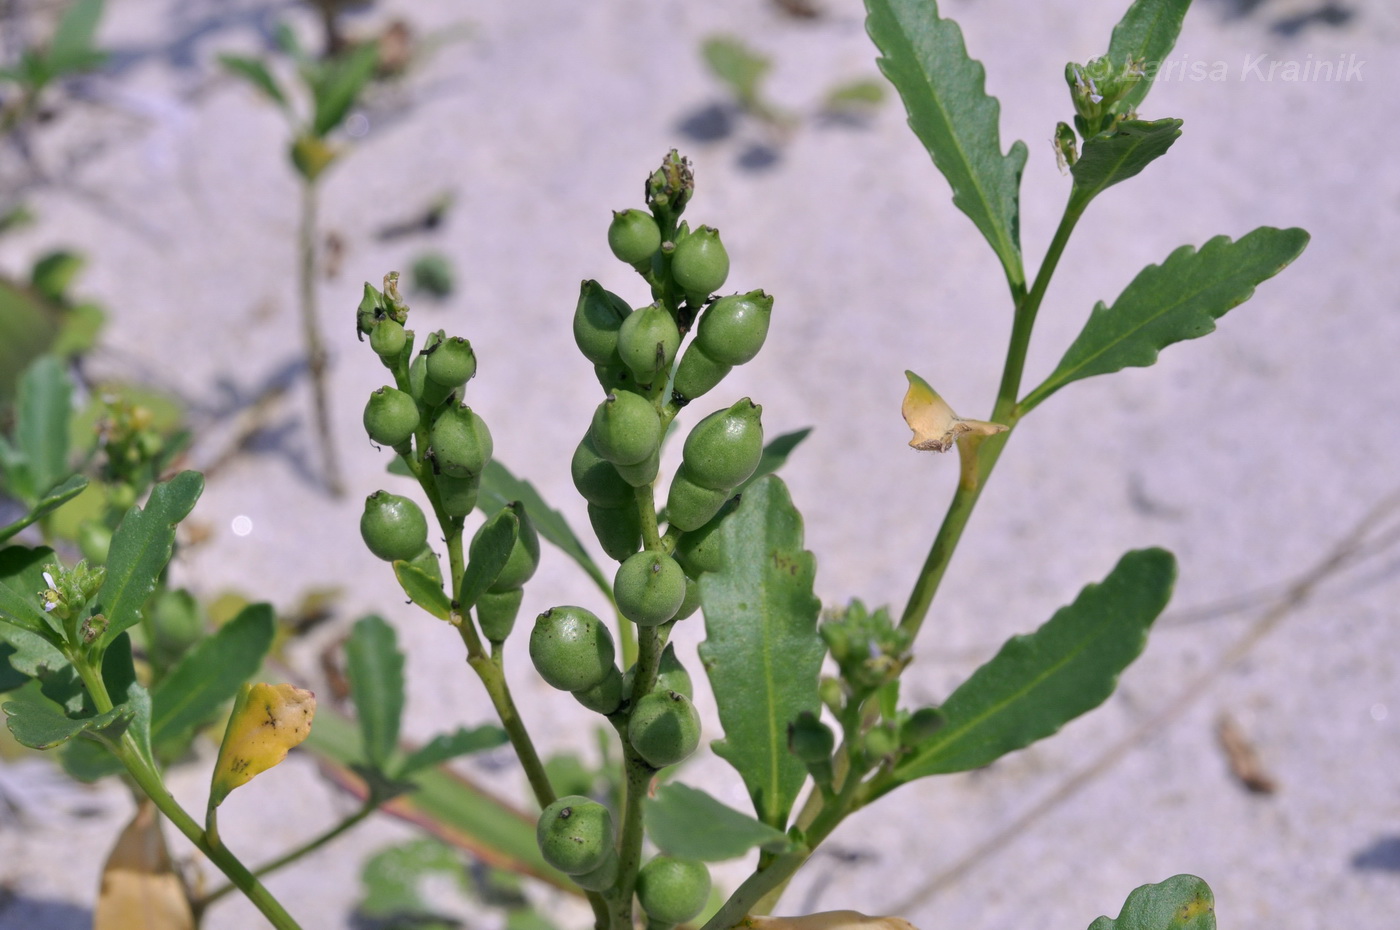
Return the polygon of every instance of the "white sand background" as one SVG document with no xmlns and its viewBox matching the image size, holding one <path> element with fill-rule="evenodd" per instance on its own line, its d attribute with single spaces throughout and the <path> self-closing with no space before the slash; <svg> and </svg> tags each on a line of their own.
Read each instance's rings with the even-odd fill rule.
<svg viewBox="0 0 1400 930">
<path fill-rule="evenodd" d="M 1400 633 L 1395 553 L 1382 552 L 1316 587 L 1174 717 L 1153 723 L 1398 485 L 1400 175 L 1394 157 L 1400 15 L 1385 0 L 1348 0 L 1351 17 L 1280 28 L 1319 7 L 1297 0 L 1196 4 L 1173 60 L 1225 65 L 1224 79 L 1159 81 L 1141 112 L 1186 120 L 1173 152 L 1095 203 L 1072 241 L 1040 315 L 1026 383 L 1049 372 L 1093 305 L 1178 246 L 1268 225 L 1307 227 L 1313 244 L 1206 339 L 1169 348 L 1155 367 L 1073 384 L 1021 425 L 975 515 L 906 675 L 906 703 L 936 703 L 1009 635 L 1031 630 L 1132 548 L 1162 544 L 1181 559 L 1174 603 L 1112 700 L 1056 737 L 976 773 L 916 783 L 848 821 L 794 883 L 781 912 L 839 908 L 905 915 L 921 928 L 1078 928 L 1118 908 L 1133 886 L 1192 871 L 1212 883 L 1222 928 L 1392 927 L 1400 894 Z M 857 2 L 827 0 L 820 20 L 794 23 L 762 2 L 381 3 L 349 24 L 362 33 L 399 14 L 422 34 L 468 22 L 471 37 L 449 46 L 368 111 L 368 132 L 324 183 L 324 226 L 346 244 L 339 275 L 318 285 L 333 361 L 334 414 L 350 495 L 333 501 L 318 488 L 305 380 L 272 412 L 268 438 L 213 477 L 193 517 L 212 537 L 181 555 L 175 579 L 208 596 L 233 587 L 289 608 L 311 587 L 343 587 L 337 622 L 300 653 L 314 682 L 316 649 L 369 610 L 391 620 L 409 654 L 408 738 L 491 718 L 450 630 L 405 606 L 390 572 L 363 550 L 355 528 L 363 496 L 393 480 L 358 425 L 364 399 L 385 375 L 350 327 L 361 285 L 432 247 L 452 258 L 459 287 L 446 303 L 415 299 L 411 326 L 469 336 L 481 361 L 469 400 L 492 426 L 498 458 L 529 479 L 587 536 L 585 511 L 569 485 L 568 458 L 601 394 L 568 329 L 580 278 L 594 277 L 640 304 L 646 289 L 605 247 L 609 210 L 641 205 L 641 181 L 672 145 L 694 160 L 698 189 L 688 218 L 719 227 L 733 259 L 729 287 L 777 296 L 765 351 L 698 404 L 700 414 L 747 394 L 763 404 L 768 434 L 816 427 L 782 472 L 804 517 L 823 602 L 903 603 L 955 480 L 955 459 L 913 453 L 899 411 L 904 368 L 918 369 L 966 416 L 988 412 L 1011 316 L 996 264 L 912 134 L 894 97 L 862 128 L 805 120 L 763 168 L 743 158 L 762 130 L 744 121 L 730 138 L 697 143 L 677 127 L 723 97 L 696 54 L 703 35 L 736 32 L 773 58 L 772 99 L 809 115 L 832 83 L 877 73 Z M 38 226 L 0 242 L 0 264 L 15 273 L 47 247 L 77 248 L 91 261 L 77 288 L 112 311 L 91 371 L 144 379 L 178 392 L 204 427 L 194 461 L 212 461 L 229 437 L 230 412 L 299 362 L 294 300 L 296 196 L 279 115 L 213 64 L 218 52 L 259 50 L 268 24 L 284 15 L 314 35 L 304 11 L 279 3 L 129 0 L 113 4 L 100 35 L 116 62 L 36 136 Z M 1032 269 L 1045 250 L 1068 188 L 1048 145 L 1055 121 L 1071 114 L 1060 70 L 1104 51 L 1120 0 L 1040 3 L 947 1 L 1002 103 L 1002 145 L 1024 138 L 1032 151 L 1022 185 L 1023 244 Z M 104 854 L 132 806 L 116 784 L 52 809 L 36 801 L 0 827 L 0 928 L 84 928 Z M 220 821 L 231 847 L 255 863 L 322 829 L 350 807 L 302 756 L 231 798 Z M 363 857 L 411 831 L 379 818 L 268 884 L 307 928 L 346 926 Z M 534 679 L 519 645 L 508 664 L 529 724 L 544 745 L 590 751 L 590 715 Z M 1143 727 L 1147 736 L 950 882 L 930 883 Z M 1222 713 L 1237 721 L 1280 786 L 1274 795 L 1248 794 L 1231 775 L 1214 733 Z M 523 605 L 526 618 L 552 604 L 597 601 L 580 572 L 549 550 Z M 440 232 L 384 244 L 373 235 L 448 189 L 458 200 Z M 1364 62 L 1348 82 L 1266 80 L 1268 63 L 1351 60 Z M 712 757 L 683 776 L 738 806 L 745 802 L 737 775 Z M 468 770 L 522 800 L 522 778 L 499 755 Z M 251 906 L 230 901 L 209 914 L 210 930 L 262 926 Z M 193 765 L 172 775 L 182 800 L 202 808 L 205 768 Z M 697 618 L 677 630 L 689 666 L 703 631 Z M 499 917 L 448 900 L 477 927 Z M 41 780 L 4 768 L 30 798 Z"/>
</svg>

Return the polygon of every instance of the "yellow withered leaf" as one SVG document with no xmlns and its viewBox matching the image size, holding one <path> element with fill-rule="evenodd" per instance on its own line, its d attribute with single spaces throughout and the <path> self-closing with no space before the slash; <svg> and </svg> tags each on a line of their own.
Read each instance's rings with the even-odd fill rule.
<svg viewBox="0 0 1400 930">
<path fill-rule="evenodd" d="M 1008 430 L 1007 426 L 991 422 L 960 418 L 925 380 L 911 371 L 905 371 L 909 386 L 902 405 L 902 414 L 914 434 L 909 446 L 922 451 L 947 452 L 953 444 L 965 436 L 990 436 Z"/>
<path fill-rule="evenodd" d="M 738 925 L 753 930 L 918 930 L 910 922 L 902 918 L 886 916 L 876 917 L 868 916 L 852 910 L 840 910 L 795 917 L 747 917 Z"/>
<path fill-rule="evenodd" d="M 212 778 L 210 808 L 217 807 L 229 793 L 282 761 L 290 749 L 301 743 L 309 734 L 316 705 L 314 693 L 288 684 L 275 685 L 258 683 L 243 686 L 236 699 L 224 736 Z"/>
<path fill-rule="evenodd" d="M 148 799 L 141 803 L 133 820 L 124 828 L 103 868 L 101 886 L 93 916 L 93 930 L 194 930 L 195 921 L 185 886 L 175 869 L 161 830 L 160 818 L 153 803 Z"/>
</svg>

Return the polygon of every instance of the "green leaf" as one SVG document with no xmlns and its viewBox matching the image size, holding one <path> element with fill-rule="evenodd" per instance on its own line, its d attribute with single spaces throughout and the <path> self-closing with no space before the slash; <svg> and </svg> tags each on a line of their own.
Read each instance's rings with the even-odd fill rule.
<svg viewBox="0 0 1400 930">
<path fill-rule="evenodd" d="M 44 750 L 56 747 L 85 732 L 117 735 L 129 722 L 133 712 L 130 708 L 119 706 L 103 714 L 82 718 L 71 718 L 51 703 L 32 700 L 11 700 L 2 706 L 8 716 L 7 725 L 17 741 L 31 749 Z"/>
<path fill-rule="evenodd" d="M 808 775 L 805 767 L 787 748 L 787 726 L 803 711 L 819 710 L 818 679 L 825 648 L 816 628 L 820 605 L 812 590 L 816 560 L 802 548 L 802 521 L 781 480 L 771 475 L 748 488 L 736 509 L 724 518 L 708 539 L 719 548 L 720 569 L 703 574 L 699 581 L 707 638 L 699 648 L 702 661 L 712 684 L 725 737 L 712 745 L 715 752 L 739 770 L 762 822 L 783 829 L 795 796 Z"/>
<path fill-rule="evenodd" d="M 57 562 L 54 551 L 46 547 L 34 548 L 11 546 L 0 550 L 0 621 L 37 635 L 55 646 L 61 642 L 61 628 L 41 609 L 39 594 L 49 587 L 43 576 L 44 566 Z M 9 638 L 5 629 L 0 629 L 0 637 Z"/>
<path fill-rule="evenodd" d="M 0 640 L 0 693 L 10 692 L 25 685 L 32 680 L 29 675 L 15 667 L 10 658 L 19 654 L 18 648 L 7 641 Z"/>
<path fill-rule="evenodd" d="M 437 919 L 424 898 L 420 886 L 430 876 L 443 875 L 456 881 L 464 893 L 471 890 L 460 852 L 436 839 L 421 838 L 380 850 L 366 861 L 360 874 L 365 895 L 355 910 L 364 918 L 396 918 L 388 925 L 421 928 L 425 921 Z"/>
<path fill-rule="evenodd" d="M 222 53 L 219 57 L 220 63 L 230 72 L 244 79 L 284 110 L 289 109 L 289 101 L 264 62 L 259 59 Z"/>
<path fill-rule="evenodd" d="M 1136 0 L 1113 30 L 1107 57 L 1117 66 L 1125 66 L 1131 59 L 1143 62 L 1148 75 L 1153 75 L 1164 62 L 1177 41 L 1190 0 Z M 1119 108 L 1125 114 L 1137 109 L 1151 88 L 1153 82 L 1146 78 L 1138 82 L 1124 98 Z"/>
<path fill-rule="evenodd" d="M 771 59 L 754 51 L 738 38 L 720 35 L 710 37 L 704 40 L 701 47 L 701 56 L 713 75 L 727 86 L 744 106 L 751 107 L 760 100 L 760 84 L 772 67 Z"/>
<path fill-rule="evenodd" d="M 1251 297 L 1257 285 L 1281 271 L 1300 254 L 1310 239 L 1306 230 L 1259 227 L 1234 243 L 1223 235 L 1211 239 L 1198 251 L 1188 245 L 1175 250 L 1163 264 L 1148 266 L 1133 279 L 1110 308 L 1098 301 L 1087 323 L 1052 374 L 1019 404 L 1023 412 L 1030 410 L 1065 385 L 1084 378 L 1113 372 L 1126 367 L 1145 367 L 1155 363 L 1160 349 L 1177 342 L 1201 337 L 1215 330 L 1214 320 Z"/>
<path fill-rule="evenodd" d="M 397 744 L 405 698 L 404 681 L 404 654 L 398 649 L 395 630 L 379 616 L 369 615 L 357 621 L 346 644 L 346 671 L 363 741 L 365 761 L 382 772 Z"/>
<path fill-rule="evenodd" d="M 1139 655 L 1145 645 L 1149 627 L 1168 603 L 1176 572 L 1174 556 L 1161 548 L 1128 552 L 1101 583 L 1087 585 L 1073 603 L 1059 610 L 1033 634 L 1013 637 L 940 706 L 946 723 L 896 764 L 891 779 L 876 796 L 901 783 L 929 775 L 973 770 L 1056 732 L 1069 721 L 1102 703 L 1114 691 L 1120 673 Z"/>
<path fill-rule="evenodd" d="M 122 732 L 129 733 L 143 757 L 154 765 L 150 734 L 153 714 L 151 696 L 137 680 L 133 661 L 129 636 L 123 635 L 107 651 L 103 660 L 103 680 L 118 709 L 125 708 L 131 712 L 125 730 L 106 734 L 102 741 L 94 739 L 71 740 L 62 747 L 60 757 L 64 770 L 78 781 L 91 782 L 121 772 L 124 767 L 108 745 L 108 739 L 120 736 Z"/>
<path fill-rule="evenodd" d="M 557 547 L 578 564 L 610 598 L 611 578 L 603 574 L 561 514 L 549 506 L 530 482 L 516 478 L 504 465 L 493 459 L 486 466 L 483 472 L 477 506 L 481 511 L 489 516 L 499 511 L 509 503 L 517 500 L 522 502 L 540 537 Z"/>
<path fill-rule="evenodd" d="M 1086 140 L 1081 155 L 1072 167 L 1074 202 L 1081 208 L 1104 190 L 1139 173 L 1152 161 L 1164 154 L 1180 135 L 1181 120 L 1167 118 L 1155 121 L 1126 120 L 1118 123 L 1115 128 Z"/>
<path fill-rule="evenodd" d="M 62 311 L 32 290 L 0 277 L 0 409 L 8 409 L 12 404 L 19 377 L 32 360 L 50 350 L 59 327 Z M 38 493 L 39 489 L 32 489 L 29 493 Z"/>
<path fill-rule="evenodd" d="M 235 697 L 240 686 L 256 675 L 273 641 L 276 624 L 273 608 L 266 603 L 250 605 L 184 656 L 152 690 L 152 740 L 156 753 L 167 760 L 179 755 L 197 728 L 208 722 L 223 705 Z"/>
<path fill-rule="evenodd" d="M 26 460 L 32 492 L 36 497 L 69 476 L 68 459 L 68 420 L 72 413 L 71 404 L 72 385 L 61 363 L 51 356 L 43 356 L 26 370 L 19 383 L 16 416 L 15 436 L 19 450 Z"/>
<path fill-rule="evenodd" d="M 494 725 L 483 725 L 470 729 L 459 727 L 455 732 L 439 735 L 421 747 L 409 753 L 396 768 L 395 778 L 406 778 L 422 770 L 439 765 L 454 758 L 498 747 L 508 741 L 508 736 L 502 728 Z"/>
<path fill-rule="evenodd" d="M 340 57 L 327 64 L 313 87 L 315 113 L 313 117 L 312 132 L 319 137 L 324 137 L 341 123 L 373 74 L 378 62 L 378 43 L 370 41 L 356 46 Z"/>
<path fill-rule="evenodd" d="M 139 621 L 141 608 L 154 589 L 156 581 L 171 557 L 177 524 L 189 514 L 203 489 L 203 476 L 194 471 L 186 471 L 154 487 L 144 509 L 134 506 L 129 510 L 116 530 L 109 550 L 105 581 L 98 595 L 96 609 L 106 615 L 109 625 L 101 640 L 104 645 L 111 642 L 121 633 Z"/>
<path fill-rule="evenodd" d="M 87 69 L 101 63 L 105 56 L 92 46 L 98 23 L 103 14 L 104 0 L 76 0 L 66 11 L 58 25 L 46 56 L 50 68 L 57 74 Z"/>
<path fill-rule="evenodd" d="M 26 516 L 4 527 L 0 527 L 0 543 L 3 543 L 31 524 L 40 520 L 80 494 L 88 485 L 88 479 L 81 475 L 71 475 L 65 480 L 52 488 L 40 498 Z"/>
<path fill-rule="evenodd" d="M 706 861 L 720 861 L 740 857 L 756 846 L 779 852 L 790 844 L 785 832 L 725 805 L 704 791 L 677 782 L 660 786 L 654 796 L 644 802 L 647 835 L 667 855 Z"/>
<path fill-rule="evenodd" d="M 1172 877 L 1160 883 L 1141 886 L 1129 894 L 1118 918 L 1100 917 L 1091 924 L 1089 930 L 1216 930 L 1213 893 L 1205 881 L 1193 875 L 1181 874 Z"/>
<path fill-rule="evenodd" d="M 65 305 L 68 290 L 86 263 L 84 258 L 79 254 L 63 250 L 57 250 L 46 254 L 33 264 L 31 272 L 31 284 L 35 291 L 56 304 Z"/>
<path fill-rule="evenodd" d="M 866 0 L 868 33 L 880 51 L 879 67 L 899 92 L 909 116 L 909 124 L 952 187 L 954 204 L 972 220 L 999 258 L 1012 284 L 1025 283 L 1020 254 L 1018 188 L 1028 152 L 1024 142 L 1016 141 L 1005 156 L 1000 150 L 999 101 L 985 93 L 985 72 L 982 64 L 968 56 L 960 28 L 953 21 L 940 18 L 934 0 Z"/>
<path fill-rule="evenodd" d="M 575 890 L 577 886 L 544 862 L 535 837 L 536 815 L 527 815 L 500 798 L 491 795 L 460 774 L 441 768 L 419 770 L 413 777 L 418 789 L 409 796 L 397 798 L 383 808 L 389 814 L 408 820 L 436 836 L 469 851 L 489 865 L 536 876 L 560 888 Z M 352 722 L 328 708 L 321 708 L 303 747 L 346 768 L 362 759 L 359 737 Z"/>
<path fill-rule="evenodd" d="M 753 474 L 735 490 L 734 494 L 741 494 L 756 481 L 779 470 L 798 445 L 806 439 L 813 429 L 809 427 L 780 435 L 765 444 L 759 463 Z"/>
<path fill-rule="evenodd" d="M 393 563 L 394 572 L 402 588 L 411 601 L 421 607 L 434 617 L 445 621 L 451 618 L 451 601 L 443 589 L 441 582 L 432 578 L 426 572 L 409 562 L 400 560 Z"/>
<path fill-rule="evenodd" d="M 487 521 L 470 543 L 467 565 L 463 575 L 459 606 L 462 611 L 469 610 L 496 579 L 507 563 L 514 547 L 519 531 L 519 521 L 510 507 L 504 507 Z"/>
</svg>

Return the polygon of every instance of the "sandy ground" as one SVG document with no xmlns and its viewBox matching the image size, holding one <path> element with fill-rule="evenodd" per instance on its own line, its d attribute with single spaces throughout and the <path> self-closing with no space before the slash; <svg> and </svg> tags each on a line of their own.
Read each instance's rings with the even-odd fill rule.
<svg viewBox="0 0 1400 930">
<path fill-rule="evenodd" d="M 956 476 L 953 460 L 912 453 L 898 411 L 905 367 L 921 371 L 966 416 L 990 410 L 1010 317 L 996 265 L 890 100 L 863 125 L 831 124 L 812 115 L 829 85 L 876 72 L 857 3 L 827 0 L 821 20 L 796 23 L 765 3 L 388 2 L 350 22 L 359 31 L 402 14 L 423 34 L 465 23 L 471 30 L 363 114 L 353 151 L 325 182 L 323 224 L 344 243 L 338 271 L 317 290 L 332 343 L 334 412 L 350 495 L 335 501 L 320 491 L 294 316 L 296 195 L 278 114 L 212 64 L 218 52 L 257 50 L 271 21 L 298 11 L 248 0 L 126 0 L 102 24 L 114 63 L 36 137 L 33 165 L 6 165 L 7 177 L 29 179 L 40 225 L 0 243 L 0 263 L 15 272 L 46 247 L 75 247 L 91 260 L 78 288 L 112 310 L 92 370 L 148 380 L 180 394 L 203 429 L 193 459 L 207 465 L 225 450 L 236 414 L 270 382 L 297 376 L 260 440 L 214 476 L 193 517 L 212 535 L 177 564 L 178 581 L 208 595 L 234 587 L 290 608 L 307 589 L 336 584 L 345 594 L 332 638 L 364 611 L 391 619 L 410 654 L 409 738 L 489 717 L 449 630 L 405 608 L 391 574 L 362 549 L 355 531 L 361 497 L 391 480 L 358 425 L 364 396 L 383 381 L 377 361 L 349 335 L 360 286 L 430 248 L 450 256 L 460 283 L 449 301 L 415 300 L 414 325 L 468 335 L 481 359 L 471 403 L 491 423 L 498 455 L 587 532 L 566 463 L 599 395 L 568 331 L 579 279 L 592 276 L 639 303 L 646 295 L 604 243 L 609 210 L 640 204 L 641 179 L 673 145 L 693 159 L 699 186 L 689 217 L 721 228 L 734 262 L 729 286 L 777 295 L 767 348 L 714 394 L 715 406 L 747 394 L 763 404 L 768 433 L 816 427 L 784 471 L 818 560 L 817 590 L 825 602 L 903 603 Z M 921 782 L 851 820 L 792 886 L 783 911 L 841 908 L 905 915 L 920 927 L 1084 927 L 1138 885 L 1187 870 L 1213 884 L 1222 928 L 1390 926 L 1400 894 L 1400 633 L 1395 552 L 1379 545 L 1291 602 L 1289 585 L 1321 562 L 1396 488 L 1400 174 L 1391 165 L 1400 15 L 1385 1 L 1197 3 L 1178 45 L 1179 78 L 1158 83 L 1142 113 L 1184 118 L 1186 132 L 1168 157 L 1096 202 L 1069 248 L 1041 315 L 1027 380 L 1049 372 L 1091 308 L 1179 245 L 1267 225 L 1307 227 L 1312 246 L 1207 339 L 1170 348 L 1157 366 L 1073 385 L 1021 425 L 973 522 L 918 646 L 905 700 L 935 703 L 1009 635 L 1034 628 L 1128 549 L 1163 544 L 1182 562 L 1174 605 L 1112 700 L 1056 737 L 977 773 Z M 1056 120 L 1069 116 L 1061 66 L 1103 51 L 1119 2 L 948 1 L 1002 106 L 1002 138 L 1031 145 L 1022 189 L 1024 246 L 1030 264 L 1044 254 L 1067 189 L 1048 144 Z M 1 928 L 84 928 L 100 864 L 130 801 L 110 785 L 52 808 L 34 800 L 0 828 Z M 254 862 L 317 830 L 349 806 L 296 759 L 225 808 L 228 842 Z M 717 31 L 741 33 L 774 60 L 770 97 L 803 118 L 784 140 L 741 118 L 723 138 L 695 138 L 722 94 L 698 61 L 699 39 Z M 346 926 L 362 857 L 408 831 L 378 820 L 270 884 L 308 928 Z M 533 679 L 518 648 L 510 669 L 530 723 L 545 744 L 589 750 L 587 714 Z M 1249 737 L 1278 791 L 1251 795 L 1231 774 L 1215 733 L 1225 714 Z M 580 573 L 552 552 L 526 594 L 525 614 L 592 596 Z M 439 231 L 384 243 L 375 230 L 413 215 L 444 190 L 457 202 Z M 1271 62 L 1361 62 L 1346 81 L 1267 79 Z M 743 786 L 712 757 L 684 777 L 739 805 Z M 252 908 L 233 902 L 210 914 L 211 930 L 261 925 Z M 513 769 L 479 764 L 472 771 L 501 790 L 524 796 Z M 181 798 L 202 807 L 202 767 L 174 776 Z M 42 776 L 7 765 L 8 795 L 43 789 Z M 677 631 L 693 669 L 699 621 Z"/>
</svg>

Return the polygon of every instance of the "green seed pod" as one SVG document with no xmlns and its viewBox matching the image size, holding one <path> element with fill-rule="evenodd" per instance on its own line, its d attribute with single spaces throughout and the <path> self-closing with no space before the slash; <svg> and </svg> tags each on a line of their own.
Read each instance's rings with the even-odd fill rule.
<svg viewBox="0 0 1400 930">
<path fill-rule="evenodd" d="M 478 599 L 475 607 L 477 620 L 484 636 L 492 643 L 501 643 L 505 641 L 513 629 L 523 598 L 523 588 L 516 588 L 500 592 L 484 592 Z"/>
<path fill-rule="evenodd" d="M 643 551 L 630 556 L 620 566 L 615 575 L 613 590 L 619 612 L 625 617 L 640 626 L 656 626 L 671 620 L 679 610 L 685 595 L 685 573 L 676 561 L 663 553 L 652 551 Z"/>
<path fill-rule="evenodd" d="M 365 544 L 376 557 L 387 561 L 410 560 L 426 547 L 428 529 L 426 519 L 421 509 L 412 500 L 381 490 L 367 497 L 360 522 L 360 531 Z"/>
<path fill-rule="evenodd" d="M 835 747 L 834 732 L 811 711 L 803 711 L 788 727 L 788 748 L 802 762 L 809 764 L 829 762 Z"/>
<path fill-rule="evenodd" d="M 370 344 L 373 351 L 384 360 L 396 359 L 402 351 L 407 341 L 404 326 L 393 319 L 385 318 L 376 321 L 370 332 Z"/>
<path fill-rule="evenodd" d="M 573 320 L 573 331 L 576 344 L 584 356 L 596 365 L 601 366 L 607 365 L 614 359 L 618 341 L 618 332 L 624 321 L 631 313 L 631 308 L 623 298 L 605 289 L 596 280 L 584 280 L 581 285 L 580 294 Z"/>
<path fill-rule="evenodd" d="M 692 700 L 694 696 L 692 679 L 675 654 L 674 643 L 668 643 L 659 660 L 657 677 L 651 691 L 675 691 Z M 628 668 L 622 679 L 623 695 L 632 696 L 636 668 L 635 664 Z"/>
<path fill-rule="evenodd" d="M 590 436 L 599 455 L 615 465 L 633 465 L 643 462 L 660 446 L 661 428 L 658 414 L 650 402 L 639 395 L 622 391 L 609 394 L 596 410 L 590 428 Z"/>
<path fill-rule="evenodd" d="M 564 606 L 548 609 L 537 617 L 529 642 L 529 652 L 534 666 L 543 679 L 554 688 L 565 691 L 585 691 L 603 682 L 614 665 L 615 650 L 610 631 L 593 613 L 581 607 Z"/>
<path fill-rule="evenodd" d="M 424 396 L 426 380 L 426 360 L 421 352 L 414 356 L 409 368 L 409 375 L 410 393 L 417 400 L 424 401 Z M 433 338 L 430 334 L 429 341 Z M 427 405 L 431 407 L 437 404 Z"/>
<path fill-rule="evenodd" d="M 613 355 L 607 364 L 594 366 L 595 376 L 605 391 L 611 393 L 619 391 L 630 391 L 636 388 L 637 384 L 636 377 L 622 361 L 615 350 Z"/>
<path fill-rule="evenodd" d="M 522 502 L 516 501 L 508 504 L 507 508 L 513 512 L 518 522 L 518 530 L 515 543 L 507 562 L 494 582 L 489 586 L 488 591 L 498 593 L 521 588 L 534 574 L 538 566 L 540 555 L 540 546 L 537 532 Z M 480 535 L 487 524 L 483 524 L 475 536 Z"/>
<path fill-rule="evenodd" d="M 377 444 L 396 448 L 411 438 L 418 426 L 420 419 L 417 404 L 409 394 L 385 385 L 371 394 L 363 413 L 363 424 L 371 440 Z"/>
<path fill-rule="evenodd" d="M 867 760 L 872 762 L 895 755 L 899 748 L 899 742 L 896 734 L 889 726 L 876 726 L 866 733 L 863 739 L 863 747 Z"/>
<path fill-rule="evenodd" d="M 651 484 L 659 474 L 660 464 L 660 445 L 644 460 L 633 465 L 614 465 L 614 469 L 624 483 L 633 488 L 638 488 Z"/>
<path fill-rule="evenodd" d="M 773 299 L 760 289 L 745 294 L 723 297 L 708 306 L 700 317 L 695 338 L 708 357 L 716 362 L 733 366 L 744 364 L 753 358 L 762 347 L 768 331 Z"/>
<path fill-rule="evenodd" d="M 453 477 L 466 478 L 479 477 L 490 459 L 493 451 L 493 441 L 485 422 L 468 407 L 455 405 L 440 413 L 430 429 L 429 438 L 431 451 L 438 470 Z"/>
<path fill-rule="evenodd" d="M 548 863 L 566 874 L 579 875 L 593 871 L 605 863 L 609 853 L 615 854 L 613 821 L 610 811 L 603 805 L 579 795 L 570 795 L 558 799 L 543 810 L 537 823 L 537 841 L 542 854 Z"/>
<path fill-rule="evenodd" d="M 667 374 L 680 346 L 681 337 L 675 321 L 667 310 L 655 303 L 634 311 L 623 323 L 618 331 L 617 346 L 620 357 L 640 383 L 649 383 L 659 374 Z"/>
<path fill-rule="evenodd" d="M 610 848 L 602 864 L 588 872 L 571 876 L 573 882 L 588 891 L 603 891 L 609 889 L 617 882 L 620 866 L 620 860 L 615 849 Z"/>
<path fill-rule="evenodd" d="M 737 506 L 737 498 L 731 498 L 709 522 L 697 530 L 684 533 L 679 538 L 673 555 L 685 570 L 689 577 L 698 579 L 702 573 L 718 571 L 723 567 L 723 554 L 718 542 L 712 536 L 723 519 Z"/>
<path fill-rule="evenodd" d="M 480 486 L 480 476 L 461 478 L 438 472 L 433 477 L 444 513 L 450 517 L 466 517 L 476 508 Z"/>
<path fill-rule="evenodd" d="M 614 255 L 620 260 L 631 265 L 635 265 L 650 259 L 661 246 L 661 234 L 656 222 L 650 214 L 635 208 L 619 212 L 615 211 L 607 233 L 608 244 Z"/>
<path fill-rule="evenodd" d="M 628 739 L 634 749 L 651 768 L 660 769 L 682 761 L 694 752 L 699 744 L 701 733 L 699 713 L 688 698 L 676 691 L 654 691 L 642 697 L 635 703 L 628 720 Z"/>
<path fill-rule="evenodd" d="M 590 521 L 597 539 L 607 555 L 618 561 L 623 561 L 638 550 L 641 545 L 641 526 L 640 515 L 634 503 L 615 508 L 606 508 L 590 503 L 587 508 Z"/>
<path fill-rule="evenodd" d="M 698 582 L 687 575 L 686 580 L 685 597 L 674 619 L 676 621 L 683 620 L 694 614 L 701 606 L 701 600 Z"/>
<path fill-rule="evenodd" d="M 615 467 L 599 455 L 589 435 L 585 434 L 575 450 L 571 463 L 571 474 L 575 488 L 588 503 L 607 508 L 632 506 L 635 499 L 634 489 L 619 474 Z"/>
<path fill-rule="evenodd" d="M 636 892 L 638 900 L 653 925 L 674 925 L 684 923 L 698 916 L 707 904 L 711 886 L 711 879 L 706 865 L 698 860 L 669 857 L 662 855 L 654 858 L 641 868 L 636 878 Z"/>
<path fill-rule="evenodd" d="M 606 716 L 615 712 L 622 703 L 623 695 L 623 676 L 614 665 L 600 683 L 589 689 L 573 692 L 575 698 L 586 708 Z"/>
<path fill-rule="evenodd" d="M 722 364 L 710 358 L 696 342 L 692 342 L 686 349 L 677 368 L 673 384 L 673 392 L 685 403 L 702 396 L 718 384 L 731 370 L 732 366 Z"/>
<path fill-rule="evenodd" d="M 477 368 L 477 359 L 468 340 L 457 336 L 441 339 L 426 355 L 426 376 L 428 380 L 446 388 L 450 391 L 462 386 L 475 375 Z"/>
<path fill-rule="evenodd" d="M 725 491 L 731 490 L 749 478 L 757 467 L 763 452 L 762 408 L 744 397 L 727 410 L 712 413 L 696 424 L 687 437 L 683 449 L 683 463 L 689 480 L 702 487 Z"/>
<path fill-rule="evenodd" d="M 677 242 L 671 261 L 671 274 L 678 286 L 689 295 L 708 295 L 723 286 L 729 271 L 729 258 L 720 238 L 718 230 L 708 226 L 701 226 L 686 237 Z"/>
<path fill-rule="evenodd" d="M 713 518 L 728 498 L 732 496 L 731 490 L 718 490 L 702 487 L 689 478 L 687 465 L 683 462 L 673 478 L 669 489 L 666 507 L 666 515 L 671 526 L 683 531 L 696 530 Z"/>
<path fill-rule="evenodd" d="M 693 700 L 694 693 L 692 679 L 677 657 L 673 643 L 668 643 L 659 660 L 657 681 L 654 690 L 675 691 Z"/>
</svg>

